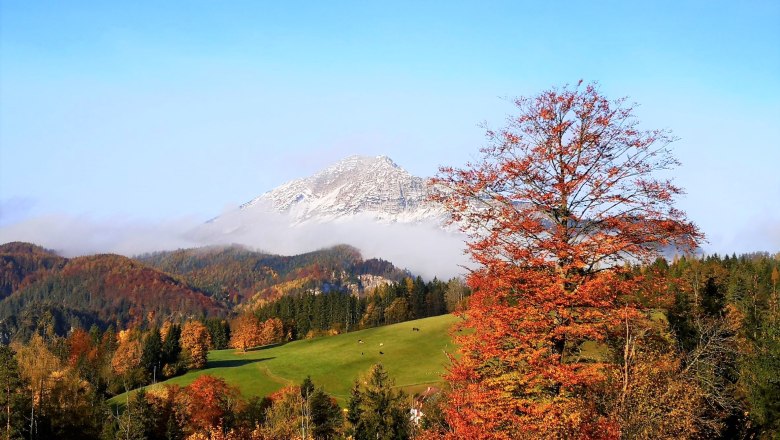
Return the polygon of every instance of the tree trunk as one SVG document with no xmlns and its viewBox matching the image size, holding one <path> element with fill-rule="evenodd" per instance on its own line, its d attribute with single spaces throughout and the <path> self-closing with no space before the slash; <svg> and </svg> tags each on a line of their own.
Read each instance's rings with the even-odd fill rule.
<svg viewBox="0 0 780 440">
<path fill-rule="evenodd" d="M 10 402 L 10 382 L 7 386 L 7 399 L 6 403 L 7 417 L 7 427 L 6 440 L 10 440 Z"/>
</svg>

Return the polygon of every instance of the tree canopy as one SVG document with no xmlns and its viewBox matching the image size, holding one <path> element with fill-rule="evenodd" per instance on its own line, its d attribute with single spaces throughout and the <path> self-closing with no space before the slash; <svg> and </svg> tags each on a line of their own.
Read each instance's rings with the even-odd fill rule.
<svg viewBox="0 0 780 440">
<path fill-rule="evenodd" d="M 518 115 L 509 119 L 505 129 L 487 131 L 488 145 L 481 150 L 482 158 L 462 169 L 444 167 L 433 181 L 437 189 L 434 197 L 450 211 L 453 221 L 469 236 L 468 249 L 478 267 L 467 279 L 474 291 L 464 325 L 476 331 L 460 337 L 463 356 L 455 362 L 449 377 L 453 385 L 448 420 L 457 435 L 470 437 L 513 438 L 579 435 L 608 432 L 615 427 L 595 406 L 589 395 L 606 377 L 607 364 L 582 358 L 582 345 L 587 341 L 602 342 L 621 321 L 636 315 L 637 308 L 625 299 L 635 290 L 635 280 L 622 275 L 626 263 L 652 260 L 667 246 L 690 251 L 703 236 L 675 205 L 675 198 L 684 191 L 659 175 L 678 165 L 667 146 L 674 139 L 664 130 L 641 130 L 632 106 L 624 99 L 608 100 L 594 84 L 578 84 L 515 100 Z"/>
</svg>

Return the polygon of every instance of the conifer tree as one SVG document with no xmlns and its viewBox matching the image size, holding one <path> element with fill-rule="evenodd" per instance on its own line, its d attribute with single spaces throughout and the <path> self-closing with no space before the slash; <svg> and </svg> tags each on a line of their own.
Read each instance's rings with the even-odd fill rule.
<svg viewBox="0 0 780 440">
<path fill-rule="evenodd" d="M 381 364 L 376 364 L 369 372 L 364 381 L 365 385 L 361 388 L 357 382 L 353 388 L 350 399 L 348 417 L 356 440 L 367 439 L 380 439 L 385 440 L 410 438 L 411 434 L 411 426 L 409 414 L 410 406 L 407 397 L 403 391 L 394 390 L 394 382 Z"/>
<path fill-rule="evenodd" d="M 179 358 L 181 351 L 180 339 L 181 331 L 181 327 L 175 324 L 171 324 L 166 322 L 161 331 L 161 335 L 163 342 L 161 349 L 161 360 L 163 367 L 162 374 L 166 377 L 170 377 L 179 373 Z"/>
<path fill-rule="evenodd" d="M 155 383 L 158 377 L 162 377 L 162 342 L 160 338 L 160 334 L 158 328 L 152 328 L 144 339 L 141 358 L 141 365 L 152 379 Z"/>
<path fill-rule="evenodd" d="M 5 433 L 4 439 L 21 438 L 24 430 L 24 420 L 23 413 L 27 407 L 26 402 L 25 385 L 20 375 L 18 363 L 14 357 L 14 351 L 9 347 L 4 345 L 0 345 L 0 404 L 2 412 L 2 429 Z"/>
</svg>

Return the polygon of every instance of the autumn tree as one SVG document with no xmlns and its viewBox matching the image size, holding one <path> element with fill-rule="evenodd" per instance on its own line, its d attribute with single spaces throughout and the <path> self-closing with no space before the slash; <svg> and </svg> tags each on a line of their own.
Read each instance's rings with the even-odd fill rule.
<svg viewBox="0 0 780 440">
<path fill-rule="evenodd" d="M 720 427 L 718 421 L 707 412 L 713 407 L 708 401 L 706 389 L 698 384 L 696 368 L 698 362 L 709 362 L 707 353 L 697 352 L 698 360 L 692 362 L 684 356 L 676 345 L 667 320 L 663 318 L 649 319 L 640 317 L 623 323 L 624 333 L 621 338 L 615 341 L 617 348 L 612 354 L 619 358 L 620 368 L 608 370 L 608 379 L 603 385 L 599 403 L 619 425 L 621 438 L 632 439 L 651 439 L 668 438 L 683 439 L 716 438 Z"/>
<path fill-rule="evenodd" d="M 46 423 L 41 425 L 40 438 L 53 438 L 65 440 L 91 438 L 96 438 L 100 432 L 101 425 L 100 423 L 101 407 L 97 404 L 101 398 L 95 395 L 93 387 L 89 383 L 79 376 L 76 370 L 70 367 L 55 372 L 50 376 L 50 386 L 45 404 L 45 411 Z"/>
<path fill-rule="evenodd" d="M 167 384 L 146 394 L 145 397 L 152 409 L 154 424 L 152 427 L 153 433 L 149 438 L 180 439 L 184 437 L 183 425 L 189 420 L 189 415 L 187 411 L 190 400 L 186 393 L 186 389 L 182 388 L 177 385 L 170 385 Z"/>
<path fill-rule="evenodd" d="M 296 386 L 288 386 L 272 394 L 270 397 L 272 404 L 266 411 L 266 422 L 263 428 L 265 438 L 276 439 L 286 439 L 299 438 L 300 430 L 302 423 L 301 407 L 303 403 L 300 388 Z"/>
<path fill-rule="evenodd" d="M 208 353 L 208 348 L 210 344 L 210 336 L 208 330 L 202 322 L 196 320 L 192 320 L 185 323 L 182 327 L 180 341 L 182 351 L 185 355 L 187 360 L 187 367 L 190 369 L 196 369 L 205 367 Z"/>
<path fill-rule="evenodd" d="M 404 298 L 396 298 L 385 310 L 384 314 L 385 316 L 385 322 L 388 324 L 393 324 L 405 321 L 409 319 L 409 308 L 408 301 Z"/>
<path fill-rule="evenodd" d="M 18 345 L 13 347 L 15 351 L 21 377 L 29 385 L 30 397 L 30 407 L 28 420 L 29 426 L 29 435 L 37 437 L 39 434 L 39 422 L 46 413 L 42 410 L 46 407 L 52 386 L 52 374 L 61 368 L 61 361 L 49 351 L 43 338 L 36 333 L 27 345 Z"/>
<path fill-rule="evenodd" d="M 446 284 L 445 298 L 447 310 L 449 313 L 464 308 L 465 302 L 469 294 L 469 289 L 460 278 L 453 278 Z"/>
<path fill-rule="evenodd" d="M 76 366 L 86 358 L 89 357 L 93 348 L 93 340 L 89 333 L 82 329 L 76 329 L 68 336 L 67 341 L 69 355 L 68 358 L 68 364 L 72 366 Z"/>
<path fill-rule="evenodd" d="M 233 417 L 239 402 L 239 392 L 237 388 L 229 385 L 223 379 L 208 375 L 201 375 L 183 390 L 183 403 L 188 422 L 188 428 L 195 431 L 204 430 L 215 427 L 229 417 Z"/>
<path fill-rule="evenodd" d="M 121 331 L 118 336 L 119 344 L 112 358 L 111 363 L 114 372 L 118 375 L 128 380 L 135 375 L 137 369 L 141 364 L 142 348 L 137 331 Z"/>
<path fill-rule="evenodd" d="M 260 321 L 253 313 L 247 313 L 241 315 L 231 322 L 231 336 L 229 344 L 231 348 L 239 349 L 244 353 L 248 348 L 260 345 L 261 334 L 263 329 Z"/>
<path fill-rule="evenodd" d="M 581 353 L 584 341 L 603 342 L 618 324 L 639 311 L 624 300 L 634 281 L 625 275 L 627 262 L 651 261 L 665 246 L 685 250 L 695 247 L 701 236 L 696 226 L 673 204 L 683 190 L 657 175 L 678 165 L 667 146 L 674 139 L 665 130 L 640 130 L 633 107 L 625 99 L 609 100 L 593 85 L 578 84 L 515 100 L 518 115 L 509 119 L 505 129 L 487 131 L 488 142 L 480 160 L 460 169 L 444 166 L 433 182 L 437 190 L 433 197 L 448 209 L 454 222 L 468 235 L 468 250 L 477 267 L 466 279 L 473 291 L 463 327 L 475 329 L 458 337 L 463 356 L 455 361 L 447 377 L 452 385 L 447 418 L 456 438 L 503 438 L 606 437 L 618 435 L 619 427 L 594 405 L 590 395 L 605 379 L 609 364 L 583 360 Z"/>
<path fill-rule="evenodd" d="M 282 342 L 284 338 L 284 327 L 282 321 L 278 318 L 271 318 L 263 322 L 261 331 L 260 344 L 265 345 Z"/>
</svg>

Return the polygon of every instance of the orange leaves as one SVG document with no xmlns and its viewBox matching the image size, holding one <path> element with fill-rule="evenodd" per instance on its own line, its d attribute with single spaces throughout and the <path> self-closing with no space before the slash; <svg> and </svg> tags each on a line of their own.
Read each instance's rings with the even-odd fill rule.
<svg viewBox="0 0 780 440">
<path fill-rule="evenodd" d="M 278 318 L 272 318 L 264 322 L 260 321 L 254 314 L 249 313 L 240 316 L 233 321 L 231 325 L 231 334 L 230 347 L 246 351 L 248 348 L 281 342 L 284 337 L 284 329 L 282 321 Z"/>
<path fill-rule="evenodd" d="M 261 345 L 275 344 L 283 341 L 285 336 L 283 322 L 278 318 L 270 318 L 263 323 L 261 341 Z"/>
<path fill-rule="evenodd" d="M 219 424 L 221 420 L 232 410 L 240 394 L 237 388 L 228 385 L 223 379 L 208 375 L 201 375 L 187 387 L 184 390 L 184 404 L 192 426 L 198 429 L 206 430 Z"/>
<path fill-rule="evenodd" d="M 259 320 L 255 315 L 251 314 L 244 314 L 235 319 L 231 324 L 231 337 L 229 346 L 245 352 L 248 348 L 260 345 L 259 341 L 261 329 L 261 325 Z"/>
<path fill-rule="evenodd" d="M 236 432 L 225 427 L 243 408 L 245 403 L 241 398 L 239 390 L 235 387 L 227 384 L 224 379 L 208 375 L 201 375 L 186 387 L 182 388 L 177 385 L 166 385 L 161 388 L 152 389 L 146 394 L 146 398 L 159 418 L 154 438 L 160 437 L 173 428 L 173 433 L 182 428 L 187 438 L 219 439 L 260 438 L 255 436 L 240 435 Z M 226 430 L 230 435 L 224 435 Z"/>
<path fill-rule="evenodd" d="M 140 365 L 142 350 L 140 342 L 138 339 L 125 339 L 120 341 L 119 345 L 113 356 L 111 363 L 113 369 L 116 374 L 120 376 L 131 373 L 136 368 Z"/>
<path fill-rule="evenodd" d="M 185 323 L 182 327 L 180 339 L 182 350 L 187 358 L 188 369 L 196 369 L 205 367 L 208 353 L 208 348 L 210 344 L 210 335 L 207 328 L 199 321 L 193 320 Z"/>
<path fill-rule="evenodd" d="M 681 190 L 653 175 L 677 164 L 665 146 L 674 139 L 663 131 L 639 131 L 632 109 L 623 99 L 611 101 L 600 95 L 596 85 L 548 90 L 535 97 L 515 100 L 519 113 L 504 130 L 487 132 L 490 145 L 482 150 L 482 160 L 463 169 L 443 168 L 433 182 L 439 190 L 432 197 L 450 210 L 459 227 L 469 234 L 468 250 L 479 267 L 467 277 L 473 291 L 465 325 L 475 331 L 457 337 L 463 351 L 450 372 L 452 406 L 447 410 L 448 421 L 460 438 L 547 438 L 616 438 L 619 430 L 594 403 L 612 366 L 585 352 L 587 345 L 604 341 L 623 316 L 635 314 L 638 298 L 647 304 L 639 278 L 633 278 L 623 263 L 645 261 L 655 256 L 661 246 L 673 245 L 683 249 L 694 248 L 702 234 L 673 204 Z"/>
</svg>

